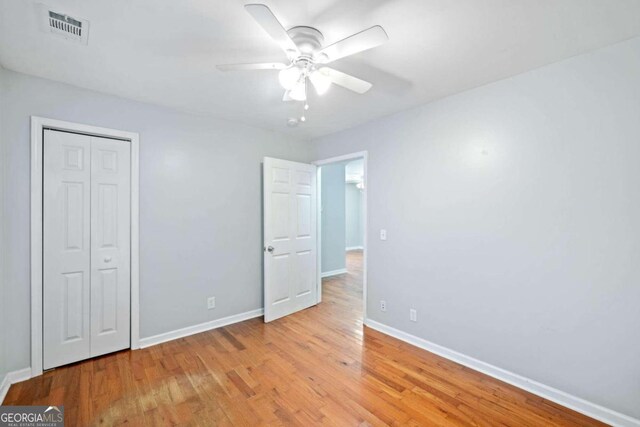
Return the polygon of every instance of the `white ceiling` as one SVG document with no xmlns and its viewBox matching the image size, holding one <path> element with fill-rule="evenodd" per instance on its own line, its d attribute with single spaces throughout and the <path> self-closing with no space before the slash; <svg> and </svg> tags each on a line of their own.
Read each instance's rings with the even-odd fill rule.
<svg viewBox="0 0 640 427">
<path fill-rule="evenodd" d="M 373 82 L 374 88 L 365 95 L 357 95 L 335 86 L 321 99 L 312 98 L 307 122 L 297 128 L 286 128 L 286 118 L 300 114 L 300 105 L 281 102 L 282 92 L 275 71 L 223 73 L 214 68 L 219 63 L 282 61 L 285 55 L 243 9 L 244 0 L 41 0 L 44 4 L 57 11 L 89 20 L 91 25 L 88 46 L 58 39 L 40 30 L 36 2 L 29 0 L 0 0 L 0 64 L 6 68 L 128 98 L 243 122 L 308 138 L 331 133 L 367 121 L 632 37 L 640 34 L 640 0 L 264 0 L 285 26 L 312 25 L 323 32 L 328 44 L 376 24 L 382 25 L 391 39 L 383 46 L 334 63 L 334 67 Z"/>
</svg>

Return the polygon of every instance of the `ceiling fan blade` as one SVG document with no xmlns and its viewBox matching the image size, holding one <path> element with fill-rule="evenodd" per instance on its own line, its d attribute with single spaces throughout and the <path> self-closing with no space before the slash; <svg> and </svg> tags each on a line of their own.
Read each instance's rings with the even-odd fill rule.
<svg viewBox="0 0 640 427">
<path fill-rule="evenodd" d="M 378 25 L 362 31 L 344 39 L 326 47 L 320 51 L 320 62 L 328 63 L 344 57 L 352 55 L 378 46 L 384 43 L 388 40 L 388 36 L 382 27 Z"/>
<path fill-rule="evenodd" d="M 324 67 L 323 69 L 328 77 L 331 79 L 332 83 L 339 85 L 356 93 L 363 94 L 369 90 L 372 86 L 372 83 L 363 80 L 345 73 L 336 70 L 328 67 Z"/>
<path fill-rule="evenodd" d="M 287 65 L 282 63 L 252 63 L 248 64 L 226 64 L 216 65 L 216 68 L 221 71 L 236 71 L 259 70 L 279 70 L 283 69 L 287 67 Z"/>
<path fill-rule="evenodd" d="M 282 101 L 286 102 L 290 101 L 294 101 L 294 99 L 290 97 L 289 90 L 286 90 L 284 93 L 282 100 Z"/>
<path fill-rule="evenodd" d="M 257 22 L 278 44 L 290 57 L 292 52 L 298 53 L 298 49 L 296 45 L 289 36 L 286 30 L 267 6 L 263 4 L 248 4 L 244 6 L 247 11 Z"/>
</svg>

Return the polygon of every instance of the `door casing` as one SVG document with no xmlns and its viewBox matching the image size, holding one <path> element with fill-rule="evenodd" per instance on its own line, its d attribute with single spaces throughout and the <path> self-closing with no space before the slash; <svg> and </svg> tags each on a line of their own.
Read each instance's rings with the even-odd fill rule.
<svg viewBox="0 0 640 427">
<path fill-rule="evenodd" d="M 43 301 L 43 256 L 43 199 L 43 129 L 49 129 L 129 141 L 131 145 L 131 295 L 131 349 L 139 349 L 139 133 L 104 128 L 34 116 L 31 116 L 31 243 L 30 247 L 31 261 L 31 377 L 41 375 L 43 371 L 43 329 L 42 325 Z"/>
</svg>

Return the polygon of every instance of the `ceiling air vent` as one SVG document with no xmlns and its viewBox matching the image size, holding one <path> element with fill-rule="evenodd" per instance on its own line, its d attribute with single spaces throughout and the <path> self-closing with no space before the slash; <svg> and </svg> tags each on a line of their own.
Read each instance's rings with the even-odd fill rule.
<svg viewBox="0 0 640 427">
<path fill-rule="evenodd" d="M 83 44 L 87 44 L 89 27 L 89 22 L 85 20 L 60 13 L 45 9 L 44 12 L 46 20 L 45 29 L 54 35 L 70 40 L 76 41 Z"/>
</svg>

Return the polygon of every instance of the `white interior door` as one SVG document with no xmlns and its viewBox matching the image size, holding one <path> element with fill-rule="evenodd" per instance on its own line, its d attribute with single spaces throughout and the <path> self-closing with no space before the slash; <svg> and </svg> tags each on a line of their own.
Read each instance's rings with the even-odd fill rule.
<svg viewBox="0 0 640 427">
<path fill-rule="evenodd" d="M 264 297 L 265 323 L 317 304 L 317 266 L 316 243 L 317 239 L 316 202 L 317 189 L 316 180 L 316 166 L 279 159 L 265 158 L 263 168 L 264 223 Z"/>
<path fill-rule="evenodd" d="M 130 333 L 130 142 L 119 141 L 45 129 L 44 134 L 43 182 L 43 368 L 47 369 L 129 347 Z"/>
</svg>

